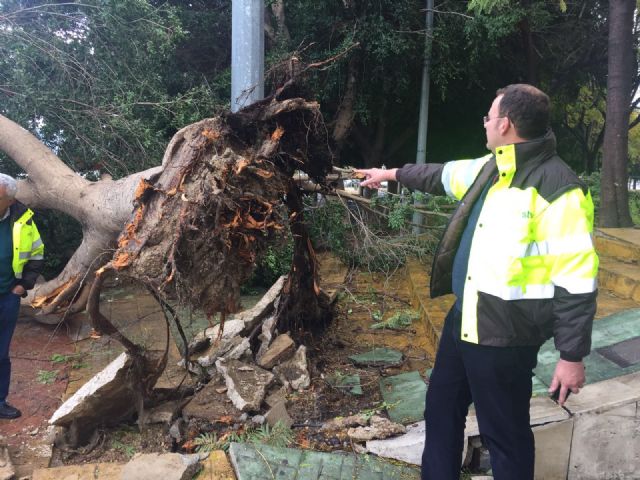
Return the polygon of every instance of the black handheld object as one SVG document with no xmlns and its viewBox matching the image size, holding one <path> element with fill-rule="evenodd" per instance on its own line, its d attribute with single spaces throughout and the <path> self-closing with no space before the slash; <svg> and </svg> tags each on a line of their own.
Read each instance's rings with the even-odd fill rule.
<svg viewBox="0 0 640 480">
<path fill-rule="evenodd" d="M 552 393 L 551 391 L 550 397 L 553 401 L 558 402 L 561 388 L 559 385 Z M 569 397 L 571 393 L 571 389 L 568 389 L 565 401 L 568 400 Z"/>
</svg>

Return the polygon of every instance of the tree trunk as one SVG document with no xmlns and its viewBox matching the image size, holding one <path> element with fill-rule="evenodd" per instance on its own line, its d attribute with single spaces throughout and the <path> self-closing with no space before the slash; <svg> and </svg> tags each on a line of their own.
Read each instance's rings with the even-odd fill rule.
<svg viewBox="0 0 640 480">
<path fill-rule="evenodd" d="M 609 4 L 608 80 L 607 87 L 607 109 L 604 142 L 604 155 L 601 182 L 601 201 L 599 223 L 600 227 L 627 227 L 632 226 L 628 202 L 628 131 L 633 73 L 633 24 L 635 0 L 611 0 Z"/>
</svg>

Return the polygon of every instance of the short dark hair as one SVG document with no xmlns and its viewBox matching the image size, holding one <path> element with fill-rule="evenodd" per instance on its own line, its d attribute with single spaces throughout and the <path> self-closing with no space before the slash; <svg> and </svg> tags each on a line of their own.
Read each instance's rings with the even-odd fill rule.
<svg viewBox="0 0 640 480">
<path fill-rule="evenodd" d="M 550 99 L 546 94 L 534 86 L 527 84 L 512 84 L 500 89 L 496 93 L 497 96 L 503 95 L 499 105 L 499 112 L 500 116 L 506 116 L 513 124 L 518 135 L 524 139 L 530 140 L 544 135 L 549 128 L 550 106 Z"/>
</svg>

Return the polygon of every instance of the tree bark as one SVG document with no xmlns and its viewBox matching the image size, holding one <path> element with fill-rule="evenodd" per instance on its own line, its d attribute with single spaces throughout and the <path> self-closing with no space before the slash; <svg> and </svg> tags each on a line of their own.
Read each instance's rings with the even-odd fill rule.
<svg viewBox="0 0 640 480">
<path fill-rule="evenodd" d="M 599 223 L 600 227 L 628 227 L 633 225 L 630 215 L 628 200 L 628 133 L 633 75 L 633 25 L 635 0 L 610 0 L 609 6 L 608 78 L 607 87 L 607 109 L 604 142 L 604 155 L 601 182 L 601 201 Z"/>
</svg>

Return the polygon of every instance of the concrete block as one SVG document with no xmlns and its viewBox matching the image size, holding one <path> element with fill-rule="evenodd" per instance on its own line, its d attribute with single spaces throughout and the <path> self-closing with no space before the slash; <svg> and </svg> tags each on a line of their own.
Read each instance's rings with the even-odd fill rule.
<svg viewBox="0 0 640 480">
<path fill-rule="evenodd" d="M 638 465 L 640 465 L 640 419 L 637 415 L 637 408 L 635 402 L 603 413 L 586 413 L 575 418 L 574 431 L 569 465 L 568 480 L 634 479 L 638 477 Z M 635 411 L 636 416 L 628 416 Z"/>
<path fill-rule="evenodd" d="M 566 479 L 567 477 L 574 422 L 573 418 L 564 421 L 551 423 L 533 428 L 536 448 L 535 453 L 535 480 L 553 480 Z"/>
</svg>

